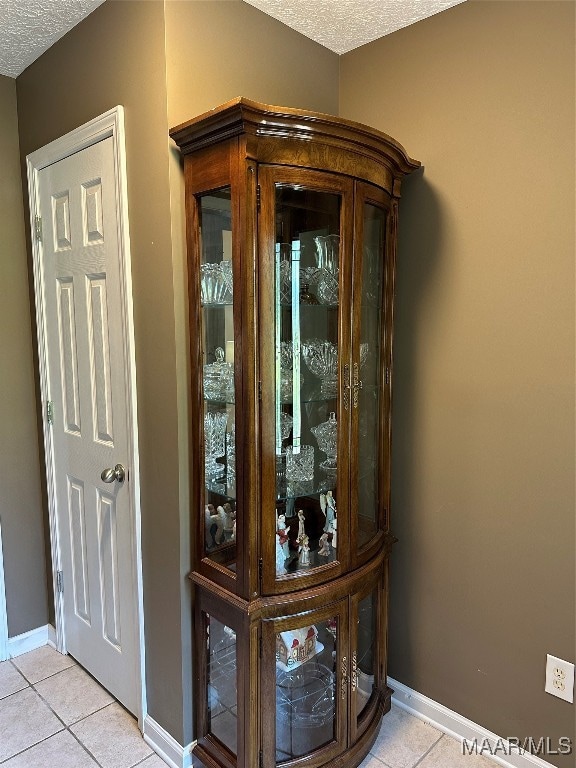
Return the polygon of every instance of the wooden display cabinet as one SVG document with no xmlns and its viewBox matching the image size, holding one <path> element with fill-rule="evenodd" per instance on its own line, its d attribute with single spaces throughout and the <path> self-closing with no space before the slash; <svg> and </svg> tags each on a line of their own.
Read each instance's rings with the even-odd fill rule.
<svg viewBox="0 0 576 768">
<path fill-rule="evenodd" d="M 268 106 L 239 98 L 170 131 L 184 157 L 189 275 L 191 366 L 191 503 L 195 629 L 195 755 L 209 768 L 352 767 L 359 764 L 372 746 L 382 714 L 390 708 L 390 690 L 386 684 L 387 577 L 392 536 L 389 527 L 393 293 L 398 201 L 402 176 L 419 167 L 392 138 L 366 126 L 321 114 Z"/>
</svg>

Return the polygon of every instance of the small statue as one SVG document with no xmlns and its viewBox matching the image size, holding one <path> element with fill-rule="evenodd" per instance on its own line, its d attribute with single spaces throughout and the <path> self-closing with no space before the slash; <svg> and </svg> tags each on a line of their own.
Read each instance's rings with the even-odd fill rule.
<svg viewBox="0 0 576 768">
<path fill-rule="evenodd" d="M 336 504 L 331 490 L 327 491 L 325 499 L 326 503 L 326 509 L 322 511 L 324 511 L 326 518 L 326 522 L 323 530 L 328 533 L 332 532 L 334 520 L 336 516 Z"/>
<path fill-rule="evenodd" d="M 289 541 L 288 532 L 286 528 L 286 522 L 284 514 L 280 514 L 278 518 L 277 529 L 277 534 L 280 545 L 284 553 L 284 557 L 286 560 L 289 556 Z"/>
<path fill-rule="evenodd" d="M 213 534 L 214 544 L 217 545 L 222 544 L 224 540 L 224 521 L 225 517 L 223 508 L 220 506 L 215 510 L 213 505 L 209 503 L 208 508 L 210 511 L 210 518 L 213 526 L 216 525 L 216 530 Z"/>
<path fill-rule="evenodd" d="M 336 550 L 337 544 L 337 518 L 335 518 L 332 524 L 333 528 L 332 533 L 332 539 L 331 544 L 334 550 Z"/>
<path fill-rule="evenodd" d="M 319 540 L 321 547 L 318 551 L 318 556 L 328 557 L 330 554 L 330 546 L 328 540 L 328 533 L 323 533 Z"/>
<path fill-rule="evenodd" d="M 305 537 L 306 537 L 304 525 L 305 521 L 304 513 L 301 508 L 298 512 L 298 529 L 297 540 L 300 545 Z"/>
<path fill-rule="evenodd" d="M 304 535 L 301 544 L 301 548 L 299 556 L 299 566 L 305 567 L 310 565 L 310 556 L 309 537 L 306 535 Z"/>
<path fill-rule="evenodd" d="M 224 517 L 225 515 L 224 528 L 224 532 L 229 532 L 233 530 L 234 525 L 234 521 L 236 517 L 236 513 L 232 509 L 230 504 L 227 502 L 223 504 Z"/>
<path fill-rule="evenodd" d="M 234 520 L 233 525 L 233 527 L 231 537 L 231 541 L 235 541 L 236 539 L 236 520 Z"/>
</svg>

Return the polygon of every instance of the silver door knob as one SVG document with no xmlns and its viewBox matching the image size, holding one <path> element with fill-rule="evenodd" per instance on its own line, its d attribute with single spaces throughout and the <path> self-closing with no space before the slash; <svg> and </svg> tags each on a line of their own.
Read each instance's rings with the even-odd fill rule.
<svg viewBox="0 0 576 768">
<path fill-rule="evenodd" d="M 101 474 L 101 479 L 106 483 L 112 483 L 116 481 L 122 483 L 125 479 L 125 470 L 122 464 L 118 464 L 113 468 L 108 468 L 103 470 Z"/>
</svg>

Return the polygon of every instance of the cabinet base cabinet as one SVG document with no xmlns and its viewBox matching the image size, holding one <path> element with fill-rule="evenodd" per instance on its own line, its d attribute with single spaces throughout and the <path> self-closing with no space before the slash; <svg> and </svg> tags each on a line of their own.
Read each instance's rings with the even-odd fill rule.
<svg viewBox="0 0 576 768">
<path fill-rule="evenodd" d="M 388 556 L 386 552 L 366 566 L 323 587 L 305 590 L 279 605 L 276 597 L 247 602 L 231 598 L 222 590 L 214 590 L 206 580 L 195 575 L 195 660 L 197 695 L 195 699 L 198 743 L 194 753 L 208 768 L 275 768 L 339 766 L 351 768 L 361 762 L 373 743 L 382 715 L 390 709 L 391 690 L 386 686 L 385 653 Z"/>
<path fill-rule="evenodd" d="M 186 202 L 190 359 L 190 492 L 194 597 L 195 755 L 207 768 L 356 768 L 370 751 L 383 713 L 389 710 L 391 690 L 386 686 L 387 572 L 391 545 L 390 498 L 393 304 L 399 195 L 403 177 L 419 167 L 398 142 L 380 131 L 340 118 L 237 98 L 170 131 L 183 156 Z"/>
</svg>

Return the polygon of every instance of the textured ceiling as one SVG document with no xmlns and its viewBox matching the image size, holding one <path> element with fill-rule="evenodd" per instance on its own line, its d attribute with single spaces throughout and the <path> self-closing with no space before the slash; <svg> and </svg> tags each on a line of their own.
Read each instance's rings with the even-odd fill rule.
<svg viewBox="0 0 576 768">
<path fill-rule="evenodd" d="M 16 77 L 59 39 L 100 5 L 105 0 L 0 0 L 0 74 Z"/>
<path fill-rule="evenodd" d="M 250 4 L 337 53 L 341 54 L 466 0 L 245 0 Z M 15 78 L 53 44 L 100 5 L 105 0 L 0 0 L 0 74 Z"/>
<path fill-rule="evenodd" d="M 463 2 L 465 0 L 245 0 L 245 1 L 333 51 L 342 54 L 401 28 Z"/>
</svg>

